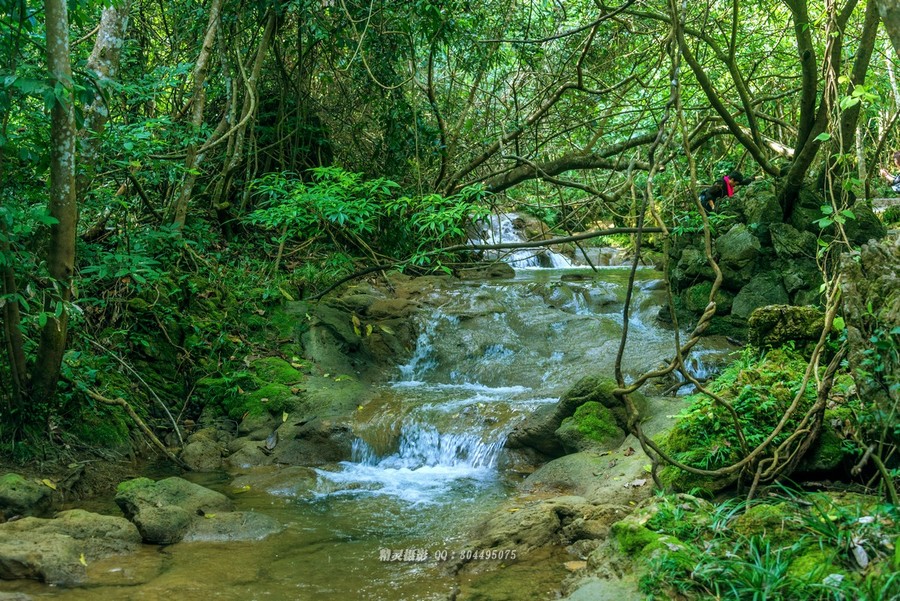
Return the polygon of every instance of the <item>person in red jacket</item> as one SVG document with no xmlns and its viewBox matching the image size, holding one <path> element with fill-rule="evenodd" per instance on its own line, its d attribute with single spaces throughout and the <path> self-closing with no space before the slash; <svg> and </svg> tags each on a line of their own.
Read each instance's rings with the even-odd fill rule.
<svg viewBox="0 0 900 601">
<path fill-rule="evenodd" d="M 733 196 L 737 185 L 746 185 L 753 181 L 753 178 L 745 178 L 740 172 L 734 171 L 724 176 L 718 181 L 711 186 L 703 190 L 700 195 L 700 202 L 705 211 L 709 213 L 717 211 L 716 204 L 719 199 Z"/>
</svg>

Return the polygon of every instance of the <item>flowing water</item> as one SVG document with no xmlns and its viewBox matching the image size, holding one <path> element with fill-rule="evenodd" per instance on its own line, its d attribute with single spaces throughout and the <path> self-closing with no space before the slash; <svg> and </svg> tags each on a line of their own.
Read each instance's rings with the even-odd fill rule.
<svg viewBox="0 0 900 601">
<path fill-rule="evenodd" d="M 283 532 L 260 542 L 218 544 L 194 543 L 144 548 L 134 556 L 113 558 L 89 566 L 90 583 L 86 587 L 64 590 L 27 582 L 1 583 L 0 590 L 22 591 L 39 598 L 134 600 L 205 598 L 227 599 L 404 600 L 447 599 L 455 581 L 446 568 L 454 557 L 472 550 L 467 534 L 506 499 L 521 477 L 505 468 L 503 446 L 511 427 L 538 406 L 552 401 L 584 374 L 612 372 L 619 341 L 628 269 L 606 267 L 598 276 L 585 269 L 520 269 L 513 280 L 459 283 L 432 313 L 420 316 L 422 332 L 412 355 L 379 390 L 377 398 L 359 411 L 356 443 L 351 460 L 317 470 L 309 485 L 278 487 L 235 494 L 226 475 L 196 477 L 200 483 L 233 495 L 239 509 L 269 513 L 287 526 Z M 659 273 L 642 269 L 638 273 L 624 365 L 630 378 L 672 356 L 671 333 L 655 327 L 653 318 L 664 301 Z M 522 580 L 534 599 L 549 598 L 564 575 L 561 560 L 534 556 L 526 571 L 494 560 L 487 570 Z M 705 369 L 702 350 L 697 369 Z"/>
</svg>

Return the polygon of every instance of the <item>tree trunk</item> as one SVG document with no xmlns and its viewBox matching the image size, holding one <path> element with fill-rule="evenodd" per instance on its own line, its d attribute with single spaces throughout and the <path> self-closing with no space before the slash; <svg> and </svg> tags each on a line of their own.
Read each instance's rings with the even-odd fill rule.
<svg viewBox="0 0 900 601">
<path fill-rule="evenodd" d="M 66 0 L 45 0 L 47 60 L 50 76 L 58 91 L 51 112 L 50 184 L 49 213 L 56 221 L 50 228 L 50 237 L 47 252 L 47 265 L 53 286 L 48 295 L 44 307 L 47 320 L 42 330 L 30 381 L 30 395 L 32 403 L 45 403 L 55 394 L 66 343 L 67 325 L 67 303 L 71 297 L 71 283 L 74 267 L 77 215 L 75 175 L 75 124 L 73 98 L 73 85 L 69 53 L 69 33 Z"/>
<path fill-rule="evenodd" d="M 210 60 L 215 39 L 219 24 L 223 0 L 212 0 L 207 28 L 201 49 L 193 71 L 193 91 L 190 123 L 196 134 L 202 125 L 206 99 L 204 84 L 208 73 Z M 180 228 L 184 226 L 188 206 L 197 177 L 198 147 L 195 139 L 188 146 L 184 169 L 185 176 L 172 210 L 173 216 L 173 223 Z"/>
<path fill-rule="evenodd" d="M 111 5 L 103 9 L 99 27 L 92 52 L 86 64 L 86 70 L 95 77 L 94 97 L 90 105 L 85 107 L 83 127 L 78 133 L 79 143 L 79 162 L 82 168 L 77 177 L 77 195 L 80 200 L 88 189 L 97 162 L 102 133 L 109 118 L 109 111 L 103 91 L 117 75 L 129 20 L 130 0 L 125 0 L 117 6 Z"/>
<path fill-rule="evenodd" d="M 880 15 L 895 51 L 900 56 L 900 0 L 876 0 Z"/>
</svg>

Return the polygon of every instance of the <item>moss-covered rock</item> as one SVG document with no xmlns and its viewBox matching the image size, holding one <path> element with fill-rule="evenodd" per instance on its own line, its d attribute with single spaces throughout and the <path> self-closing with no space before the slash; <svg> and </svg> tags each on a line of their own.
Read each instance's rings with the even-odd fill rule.
<svg viewBox="0 0 900 601">
<path fill-rule="evenodd" d="M 49 507 L 50 503 L 51 489 L 41 484 L 27 480 L 19 474 L 13 473 L 8 473 L 0 477 L 0 517 L 10 518 L 19 515 L 42 515 Z"/>
<path fill-rule="evenodd" d="M 648 546 L 659 541 L 661 535 L 652 531 L 630 519 L 627 518 L 612 525 L 611 532 L 617 543 L 621 552 L 630 557 L 634 557 L 638 555 Z"/>
<path fill-rule="evenodd" d="M 764 503 L 750 506 L 730 524 L 734 532 L 748 539 L 755 536 L 763 537 L 775 547 L 786 546 L 796 541 L 804 530 L 803 525 L 788 503 L 768 504 Z"/>
<path fill-rule="evenodd" d="M 568 453 L 593 449 L 605 450 L 618 447 L 625 438 L 625 432 L 617 424 L 613 412 L 598 402 L 592 401 L 585 403 L 578 407 L 573 415 L 565 419 L 555 433 Z"/>
<path fill-rule="evenodd" d="M 749 342 L 761 350 L 780 347 L 792 341 L 798 348 L 809 342 L 818 341 L 824 326 L 824 313 L 815 307 L 801 307 L 786 305 L 770 305 L 755 309 L 751 314 L 748 323 L 748 334 Z"/>
<path fill-rule="evenodd" d="M 709 302 L 709 298 L 712 287 L 712 282 L 705 281 L 685 289 L 681 294 L 682 306 L 693 313 L 703 313 Z M 734 294 L 726 290 L 720 288 L 716 297 L 716 315 L 727 315 L 731 310 L 734 298 Z"/>
</svg>

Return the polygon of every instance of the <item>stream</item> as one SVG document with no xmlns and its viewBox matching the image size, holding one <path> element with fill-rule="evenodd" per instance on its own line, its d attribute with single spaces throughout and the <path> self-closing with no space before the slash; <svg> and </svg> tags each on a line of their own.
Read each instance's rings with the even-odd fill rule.
<svg viewBox="0 0 900 601">
<path fill-rule="evenodd" d="M 419 316 L 421 333 L 412 356 L 379 387 L 376 398 L 360 410 L 352 459 L 316 470 L 310 485 L 234 491 L 227 474 L 188 474 L 184 477 L 232 496 L 238 508 L 270 514 L 286 526 L 284 531 L 256 543 L 184 543 L 161 547 L 147 545 L 132 556 L 110 558 L 88 566 L 89 583 L 79 588 L 61 589 L 27 581 L 3 582 L 0 590 L 25 592 L 34 598 L 143 600 L 205 598 L 234 600 L 295 599 L 335 600 L 364 599 L 389 601 L 447 599 L 457 582 L 447 568 L 459 556 L 482 551 L 467 544 L 467 535 L 509 497 L 524 477 L 504 453 L 505 438 L 519 420 L 542 404 L 556 402 L 561 393 L 586 373 L 612 373 L 621 331 L 621 317 L 629 271 L 628 267 L 605 267 L 596 274 L 584 267 L 517 269 L 515 279 L 459 282 L 437 310 Z M 665 300 L 660 274 L 646 267 L 638 270 L 625 366 L 629 379 L 672 355 L 672 335 L 655 325 L 655 316 Z M 567 559 L 550 551 L 518 562 L 484 558 L 486 569 L 526 583 L 532 599 L 552 598 L 566 572 L 561 563 Z M 707 370 L 704 357 L 715 350 L 701 348 L 694 358 L 697 371 Z M 119 515 L 112 503 L 92 510 Z"/>
</svg>

